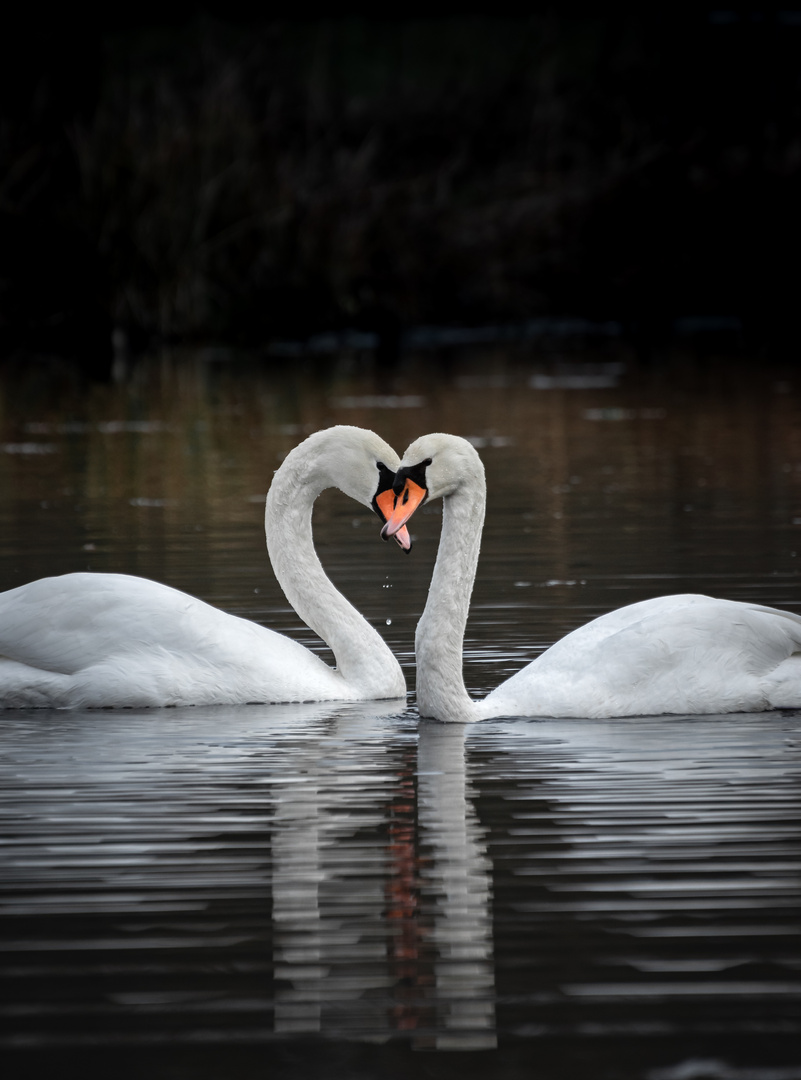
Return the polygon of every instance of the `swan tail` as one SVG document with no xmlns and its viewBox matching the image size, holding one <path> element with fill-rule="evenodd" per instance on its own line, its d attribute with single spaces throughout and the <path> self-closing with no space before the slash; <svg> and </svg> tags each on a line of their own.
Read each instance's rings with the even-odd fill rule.
<svg viewBox="0 0 801 1080">
<path fill-rule="evenodd" d="M 801 707 L 801 652 L 796 652 L 780 663 L 771 675 L 766 690 L 771 709 L 797 708 Z"/>
</svg>

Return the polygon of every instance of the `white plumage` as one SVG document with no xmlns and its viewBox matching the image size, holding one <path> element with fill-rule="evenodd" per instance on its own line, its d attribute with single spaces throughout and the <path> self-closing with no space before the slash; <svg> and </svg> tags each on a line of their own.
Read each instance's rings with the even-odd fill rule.
<svg viewBox="0 0 801 1080">
<path fill-rule="evenodd" d="M 485 473 L 478 454 L 465 439 L 436 433 L 414 441 L 403 457 L 396 486 L 413 476 L 431 499 L 443 497 L 442 535 L 428 598 L 416 635 L 418 705 L 421 715 L 458 723 L 501 716 L 604 717 L 633 715 L 725 713 L 801 706 L 801 616 L 768 607 L 695 595 L 677 595 L 647 600 L 611 612 L 570 633 L 479 702 L 469 700 L 462 677 L 463 637 L 477 563 L 485 508 Z M 384 532 L 390 536 L 407 521 L 415 509 L 404 491 Z"/>
<path fill-rule="evenodd" d="M 275 475 L 265 505 L 265 527 L 268 550 L 278 580 L 297 613 L 332 648 L 338 665 L 335 670 L 299 643 L 261 626 L 224 612 L 186 594 L 153 581 L 127 575 L 80 573 L 42 579 L 0 594 L 0 707 L 121 707 L 396 698 L 405 695 L 405 682 L 399 665 L 378 633 L 330 583 L 313 548 L 311 522 L 313 502 L 324 488 L 335 486 L 370 508 L 379 486 L 378 462 L 394 472 L 398 459 L 390 447 L 373 432 L 343 426 L 316 433 L 290 452 Z"/>
</svg>

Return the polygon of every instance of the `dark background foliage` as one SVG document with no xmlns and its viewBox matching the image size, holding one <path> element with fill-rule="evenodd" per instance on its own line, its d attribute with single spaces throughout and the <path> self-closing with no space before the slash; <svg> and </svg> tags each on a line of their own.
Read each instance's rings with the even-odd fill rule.
<svg viewBox="0 0 801 1080">
<path fill-rule="evenodd" d="M 640 332 L 664 334 L 677 319 L 698 316 L 730 317 L 761 347 L 785 349 L 796 341 L 801 163 L 801 13 L 773 6 L 722 8 L 656 5 L 630 11 L 533 5 L 524 14 L 503 5 L 418 10 L 415 5 L 318 9 L 303 3 L 253 12 L 241 4 L 140 4 L 88 19 L 66 6 L 57 14 L 29 8 L 0 46 L 0 343 L 7 354 L 24 349 L 70 352 L 103 366 L 113 334 L 136 349 L 157 341 L 222 342 L 251 347 L 350 325 L 390 338 L 405 327 L 429 323 L 478 324 L 553 315 L 616 320 Z"/>
</svg>

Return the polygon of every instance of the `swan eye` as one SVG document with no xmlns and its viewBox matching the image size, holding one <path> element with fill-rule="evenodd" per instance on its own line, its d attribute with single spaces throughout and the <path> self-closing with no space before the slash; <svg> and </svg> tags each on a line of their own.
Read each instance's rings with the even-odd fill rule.
<svg viewBox="0 0 801 1080">
<path fill-rule="evenodd" d="M 378 482 L 371 503 L 373 509 L 384 523 L 394 503 L 394 499 L 388 506 L 383 496 L 388 492 L 392 493 L 393 486 L 395 479 L 395 473 L 391 470 L 381 461 L 376 461 L 376 466 L 378 473 Z"/>
<path fill-rule="evenodd" d="M 432 463 L 432 459 L 428 458 L 412 466 L 401 466 L 395 475 L 393 490 L 396 497 L 396 506 L 399 498 L 401 505 L 406 505 L 409 498 L 409 490 L 407 486 L 407 481 L 423 491 L 426 499 L 428 494 L 428 486 L 426 480 L 426 467 Z"/>
<path fill-rule="evenodd" d="M 395 472 L 387 467 L 383 461 L 377 461 L 376 466 L 379 476 L 378 489 L 377 494 L 387 489 L 391 489 L 395 480 Z"/>
</svg>

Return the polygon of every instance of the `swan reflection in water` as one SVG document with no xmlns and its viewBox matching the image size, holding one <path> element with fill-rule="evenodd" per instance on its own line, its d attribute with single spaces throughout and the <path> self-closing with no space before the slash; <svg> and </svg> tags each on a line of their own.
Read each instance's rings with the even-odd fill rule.
<svg viewBox="0 0 801 1080">
<path fill-rule="evenodd" d="M 486 849 L 486 841 L 473 805 L 465 758 L 465 726 L 421 722 L 418 747 L 418 817 L 422 850 L 431 849 L 431 858 L 422 862 L 422 895 L 433 908 L 433 931 L 436 1015 L 434 1045 L 441 1049 L 493 1048 L 495 1044 L 494 974 L 491 899 L 491 866 Z"/>
<path fill-rule="evenodd" d="M 328 1032 L 343 1037 L 375 1039 L 402 1031 L 421 1049 L 490 1049 L 496 1046 L 490 868 L 485 835 L 476 815 L 465 760 L 465 726 L 421 723 L 416 747 L 412 728 L 405 749 L 386 761 L 386 723 L 363 707 L 342 717 L 325 737 L 297 740 L 292 754 L 269 779 L 274 806 L 272 845 L 273 952 L 276 984 L 274 1023 L 276 1033 Z"/>
</svg>

